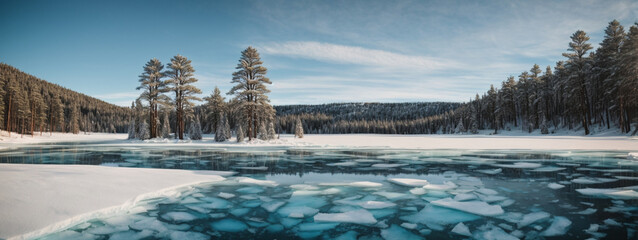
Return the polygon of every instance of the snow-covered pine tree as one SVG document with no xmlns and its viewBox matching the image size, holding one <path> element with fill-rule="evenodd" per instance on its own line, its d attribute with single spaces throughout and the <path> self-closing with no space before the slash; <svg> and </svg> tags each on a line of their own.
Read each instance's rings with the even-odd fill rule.
<svg viewBox="0 0 638 240">
<path fill-rule="evenodd" d="M 572 42 L 569 43 L 569 53 L 563 53 L 563 56 L 568 58 L 567 66 L 571 73 L 568 82 L 570 87 L 574 92 L 573 96 L 575 101 L 573 101 L 574 105 L 573 107 L 577 108 L 580 112 L 579 117 L 581 119 L 582 125 L 585 131 L 585 135 L 589 135 L 590 132 L 589 127 L 589 122 L 591 118 L 589 99 L 587 94 L 588 90 L 586 84 L 586 79 L 590 66 L 591 57 L 585 54 L 592 49 L 591 44 L 586 42 L 590 39 L 584 31 L 578 30 L 571 36 Z"/>
<path fill-rule="evenodd" d="M 463 124 L 463 120 L 461 119 L 459 119 L 458 123 L 454 131 L 454 132 L 458 134 L 458 133 L 462 134 L 466 132 L 466 130 Z"/>
<path fill-rule="evenodd" d="M 226 124 L 227 126 L 226 119 L 223 113 L 219 113 L 217 125 L 215 135 L 215 141 L 219 142 L 223 142 L 227 140 L 227 139 L 231 137 L 229 135 L 228 136 L 225 128 Z"/>
<path fill-rule="evenodd" d="M 139 125 L 138 129 L 138 133 L 136 134 L 136 138 L 142 140 L 148 139 L 150 138 L 149 127 L 148 122 L 147 124 L 146 120 L 143 120 L 141 124 Z"/>
<path fill-rule="evenodd" d="M 191 121 L 191 124 L 189 134 L 189 138 L 192 140 L 200 140 L 202 139 L 202 135 L 201 124 L 198 117 L 196 117 L 194 121 Z"/>
<path fill-rule="evenodd" d="M 294 131 L 295 137 L 299 138 L 303 138 L 304 134 L 303 126 L 300 119 L 298 117 L 295 124 L 295 129 Z"/>
<path fill-rule="evenodd" d="M 236 138 L 237 142 L 241 143 L 242 141 L 243 143 L 244 137 L 244 133 L 241 125 L 240 124 L 237 128 L 236 134 Z"/>
<path fill-rule="evenodd" d="M 220 113 L 225 112 L 227 107 L 225 101 L 224 97 L 222 97 L 221 93 L 218 87 L 216 86 L 213 92 L 210 96 L 203 98 L 206 102 L 204 106 L 205 110 L 208 113 L 205 116 L 208 122 L 205 125 L 211 132 L 216 133 L 217 127 L 219 121 Z"/>
<path fill-rule="evenodd" d="M 80 132 L 79 119 L 80 117 L 79 108 L 77 104 L 75 104 L 71 107 L 70 120 L 70 130 L 73 134 L 77 134 Z"/>
<path fill-rule="evenodd" d="M 262 121 L 259 126 L 257 138 L 261 140 L 268 140 L 268 133 L 267 129 L 266 124 L 264 121 Z"/>
<path fill-rule="evenodd" d="M 135 130 L 135 121 L 134 119 L 130 121 L 128 129 L 128 139 L 135 139 L 137 134 Z"/>
<path fill-rule="evenodd" d="M 227 139 L 230 139 L 232 136 L 231 130 L 228 119 L 224 114 L 224 133 Z"/>
<path fill-rule="evenodd" d="M 177 55 L 171 59 L 171 62 L 167 64 L 168 69 L 165 73 L 168 79 L 164 82 L 172 87 L 166 89 L 174 92 L 175 94 L 174 103 L 176 107 L 176 131 L 178 139 L 184 139 L 183 134 L 185 130 L 185 124 L 184 120 L 187 116 L 187 111 L 195 105 L 192 101 L 201 101 L 201 99 L 193 95 L 200 94 L 201 90 L 192 84 L 198 81 L 197 79 L 193 77 L 195 71 L 191 64 L 191 60 L 188 60 L 185 56 Z"/>
<path fill-rule="evenodd" d="M 167 113 L 165 113 L 161 131 L 161 137 L 164 138 L 170 138 L 171 128 L 170 130 L 170 125 L 169 114 Z"/>
<path fill-rule="evenodd" d="M 243 118 L 247 123 L 247 127 L 246 131 L 250 141 L 257 136 L 257 124 L 260 119 L 270 119 L 273 117 L 265 115 L 275 111 L 270 105 L 267 94 L 271 91 L 267 89 L 266 84 L 271 84 L 271 81 L 266 77 L 267 69 L 261 65 L 264 63 L 260 60 L 259 54 L 255 48 L 249 46 L 244 50 L 237 66 L 238 71 L 233 73 L 233 78 L 231 82 L 237 84 L 226 94 L 235 95 L 235 99 L 240 102 L 241 112 L 244 116 Z"/>
<path fill-rule="evenodd" d="M 268 127 L 268 138 L 269 140 L 276 139 L 276 134 L 274 126 L 275 125 L 271 122 L 269 122 Z"/>
<path fill-rule="evenodd" d="M 545 117 L 543 115 L 542 119 L 541 126 L 540 124 L 541 134 L 549 134 L 549 130 L 547 125 L 547 121 Z"/>
<path fill-rule="evenodd" d="M 473 134 L 478 134 L 478 122 L 477 118 L 478 114 L 478 110 L 474 108 L 474 105 L 471 105 L 470 116 L 470 133 Z"/>
<path fill-rule="evenodd" d="M 144 89 L 144 91 L 139 98 L 148 101 L 148 110 L 150 126 L 150 138 L 155 138 L 159 136 L 158 132 L 159 126 L 158 127 L 159 117 L 158 118 L 159 111 L 159 103 L 167 103 L 171 100 L 166 96 L 161 93 L 167 92 L 165 88 L 166 84 L 161 80 L 166 74 L 161 70 L 165 67 L 158 59 L 154 58 L 149 61 L 146 64 L 143 68 L 143 73 L 139 77 L 140 86 L 137 87 L 136 90 Z"/>
</svg>

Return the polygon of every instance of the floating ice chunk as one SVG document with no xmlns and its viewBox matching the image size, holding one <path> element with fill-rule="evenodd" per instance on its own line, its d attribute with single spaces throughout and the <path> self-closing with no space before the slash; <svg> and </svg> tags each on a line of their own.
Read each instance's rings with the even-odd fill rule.
<svg viewBox="0 0 638 240">
<path fill-rule="evenodd" d="M 554 236 L 560 236 L 565 234 L 568 230 L 572 223 L 570 220 L 564 217 L 559 216 L 555 216 L 553 220 L 551 225 L 544 231 L 541 234 L 541 236 L 549 237 Z"/>
<path fill-rule="evenodd" d="M 260 187 L 252 186 L 250 187 L 245 187 L 237 189 L 236 191 L 241 193 L 250 194 L 255 194 L 264 192 L 264 189 Z"/>
<path fill-rule="evenodd" d="M 401 227 L 396 225 L 393 225 L 389 227 L 389 228 L 381 230 L 381 235 L 384 239 L 389 240 L 399 239 L 404 240 L 419 240 L 424 238 L 414 234 L 407 230 Z"/>
<path fill-rule="evenodd" d="M 115 233 L 109 236 L 108 240 L 128 240 L 141 239 L 148 238 L 152 236 L 153 236 L 153 231 L 148 230 L 144 230 L 140 232 L 132 231 L 128 231 Z M 66 239 L 70 239 L 68 238 L 63 238 Z"/>
<path fill-rule="evenodd" d="M 302 222 L 302 219 L 284 218 L 283 217 L 280 221 L 281 224 L 286 228 L 290 228 Z"/>
<path fill-rule="evenodd" d="M 245 177 L 237 177 L 235 178 L 239 183 L 244 184 L 251 184 L 269 187 L 274 187 L 279 185 L 276 182 L 268 180 L 259 180 L 251 178 Z"/>
<path fill-rule="evenodd" d="M 576 191 L 584 195 L 605 195 L 603 194 L 614 192 L 619 190 L 613 189 L 608 189 L 590 188 L 585 188 L 583 189 L 576 189 Z"/>
<path fill-rule="evenodd" d="M 374 217 L 369 211 L 362 209 L 358 210 L 350 211 L 342 213 L 320 213 L 314 216 L 314 222 L 339 222 L 354 223 L 358 224 L 367 225 L 375 224 L 377 221 Z"/>
<path fill-rule="evenodd" d="M 522 219 L 518 222 L 517 226 L 518 228 L 522 228 L 533 223 L 544 220 L 549 219 L 550 215 L 549 213 L 540 211 L 542 212 L 535 212 L 524 215 Z"/>
<path fill-rule="evenodd" d="M 618 191 L 606 193 L 606 195 L 610 196 L 614 198 L 623 199 L 637 199 L 638 197 L 638 192 L 637 192 L 633 190 L 626 190 L 622 191 Z"/>
<path fill-rule="evenodd" d="M 472 201 L 464 202 L 456 201 L 450 198 L 440 199 L 441 200 L 432 201 L 431 203 L 438 206 L 450 208 L 471 213 L 479 215 L 488 216 L 495 216 L 503 214 L 504 212 L 501 206 L 495 205 L 490 205 L 485 202 L 479 201 Z"/>
<path fill-rule="evenodd" d="M 365 181 L 357 181 L 359 182 L 343 183 L 321 183 L 318 185 L 325 186 L 341 186 L 360 187 L 366 188 L 371 187 L 380 187 L 383 185 L 380 183 Z"/>
<path fill-rule="evenodd" d="M 638 177 L 626 176 L 613 176 L 616 178 L 623 180 L 638 180 Z"/>
<path fill-rule="evenodd" d="M 502 229 L 498 227 L 494 226 L 490 226 L 487 230 L 480 232 L 475 232 L 474 236 L 472 237 L 476 239 L 487 240 L 519 240 L 519 238 L 507 233 Z"/>
<path fill-rule="evenodd" d="M 498 169 L 487 169 L 475 170 L 478 172 L 491 175 L 494 175 L 502 172 L 502 169 L 500 168 L 496 168 Z"/>
<path fill-rule="evenodd" d="M 272 202 L 268 202 L 261 204 L 262 209 L 263 208 L 267 211 L 271 213 L 275 211 L 279 208 L 285 204 L 285 202 L 281 201 L 270 201 Z"/>
<path fill-rule="evenodd" d="M 355 231 L 349 231 L 335 238 L 335 240 L 357 240 L 358 233 Z"/>
<path fill-rule="evenodd" d="M 105 226 L 93 227 L 95 228 L 90 228 L 86 231 L 85 232 L 92 234 L 100 235 L 104 235 L 111 234 L 117 232 L 129 230 L 127 226 L 115 226 L 103 225 Z"/>
<path fill-rule="evenodd" d="M 397 212 L 396 209 L 392 209 L 390 208 L 388 209 L 371 209 L 370 211 L 376 219 L 377 218 L 384 218 L 391 215 L 395 214 Z"/>
<path fill-rule="evenodd" d="M 388 181 L 396 184 L 405 186 L 414 187 L 422 187 L 428 184 L 428 181 L 423 179 L 419 179 L 401 178 L 390 178 L 392 179 L 388 179 Z"/>
<path fill-rule="evenodd" d="M 374 164 L 370 167 L 377 168 L 393 168 L 405 166 L 410 165 L 408 164 Z"/>
<path fill-rule="evenodd" d="M 346 162 L 333 163 L 325 164 L 328 166 L 354 166 L 358 164 L 356 161 L 350 161 Z"/>
<path fill-rule="evenodd" d="M 560 189 L 565 187 L 566 186 L 556 183 L 549 183 L 548 186 L 549 188 L 554 189 Z"/>
<path fill-rule="evenodd" d="M 299 212 L 294 212 L 292 213 L 291 213 L 287 216 L 290 218 L 304 218 L 304 214 Z"/>
<path fill-rule="evenodd" d="M 464 193 L 460 193 L 462 194 L 457 194 L 454 198 L 455 201 L 464 201 L 476 199 L 476 195 L 472 194 Z"/>
<path fill-rule="evenodd" d="M 366 209 L 380 209 L 394 207 L 397 205 L 395 203 L 378 201 L 362 201 L 364 202 L 360 202 L 356 205 L 358 205 Z"/>
<path fill-rule="evenodd" d="M 323 231 L 332 229 L 336 227 L 340 223 L 303 223 L 298 226 L 300 231 Z"/>
<path fill-rule="evenodd" d="M 196 205 L 198 206 L 209 209 L 225 209 L 230 208 L 233 206 L 232 205 L 229 201 L 222 199 L 214 197 L 207 197 L 201 200 L 205 201 L 209 203 L 201 204 Z"/>
<path fill-rule="evenodd" d="M 400 226 L 407 229 L 415 229 L 417 228 L 417 224 L 411 223 L 409 223 L 405 222 L 406 223 L 402 223 Z"/>
<path fill-rule="evenodd" d="M 543 165 L 538 163 L 522 162 L 516 162 L 512 164 L 494 164 L 493 166 L 505 168 L 509 168 L 526 169 L 538 168 L 542 166 Z"/>
<path fill-rule="evenodd" d="M 277 233 L 283 231 L 284 227 L 280 224 L 275 224 L 268 226 L 266 229 L 267 232 L 273 233 Z"/>
<path fill-rule="evenodd" d="M 515 203 L 515 200 L 509 199 L 507 199 L 503 201 L 498 203 L 496 203 L 502 207 L 507 207 Z"/>
<path fill-rule="evenodd" d="M 606 225 L 613 226 L 617 226 L 621 227 L 622 225 L 622 224 L 618 222 L 613 219 L 607 219 L 603 221 Z"/>
<path fill-rule="evenodd" d="M 390 192 L 386 192 L 382 191 L 384 192 L 374 192 L 373 194 L 379 195 L 391 200 L 397 200 L 414 198 L 414 196 L 403 193 Z"/>
<path fill-rule="evenodd" d="M 627 169 L 607 169 L 591 168 L 581 167 L 583 168 L 578 168 L 575 170 L 582 171 L 588 171 L 597 172 L 614 173 L 625 173 L 634 172 L 633 170 Z"/>
<path fill-rule="evenodd" d="M 198 232 L 189 232 L 175 231 L 170 233 L 170 239 L 175 240 L 189 239 L 190 240 L 205 240 L 210 239 L 210 236 L 208 236 Z"/>
<path fill-rule="evenodd" d="M 496 195 L 499 193 L 494 190 L 485 188 L 479 188 L 481 189 L 477 189 L 476 192 L 487 195 Z"/>
<path fill-rule="evenodd" d="M 211 223 L 211 225 L 215 230 L 225 232 L 239 232 L 243 231 L 247 229 L 247 225 L 244 223 L 235 219 L 227 218 Z"/>
<path fill-rule="evenodd" d="M 231 193 L 220 192 L 218 195 L 218 196 L 223 198 L 228 199 L 235 197 L 235 195 Z"/>
<path fill-rule="evenodd" d="M 162 218 L 170 221 L 179 223 L 192 221 L 198 218 L 192 214 L 185 212 L 170 212 L 165 214 L 164 215 L 163 213 Z"/>
<path fill-rule="evenodd" d="M 453 233 L 464 236 L 471 237 L 472 235 L 469 229 L 466 225 L 461 222 L 457 224 L 451 231 Z"/>
<path fill-rule="evenodd" d="M 555 172 L 565 170 L 566 168 L 550 166 L 545 166 L 547 167 L 542 167 L 531 170 L 531 171 L 536 172 Z"/>
<path fill-rule="evenodd" d="M 414 188 L 409 190 L 410 192 L 411 193 L 415 195 L 422 195 L 427 193 L 427 190 L 423 188 Z"/>
<path fill-rule="evenodd" d="M 447 181 L 443 183 L 445 184 L 428 184 L 422 187 L 422 188 L 430 190 L 448 190 L 452 189 L 457 188 L 457 185 L 452 182 L 448 181 Z"/>
<path fill-rule="evenodd" d="M 229 213 L 237 217 L 240 217 L 248 213 L 252 209 L 246 208 L 237 208 L 230 210 Z"/>
<path fill-rule="evenodd" d="M 317 209 L 305 206 L 285 206 L 281 208 L 280 207 L 277 211 L 278 214 L 283 217 L 287 217 L 291 215 L 291 214 L 295 214 L 299 215 L 300 214 L 304 217 L 309 217 L 314 215 L 318 213 L 320 211 Z"/>
<path fill-rule="evenodd" d="M 638 152 L 630 152 L 632 153 L 628 153 L 627 159 L 630 160 L 638 160 Z"/>
<path fill-rule="evenodd" d="M 429 224 L 444 225 L 455 224 L 461 222 L 473 221 L 479 218 L 479 216 L 460 211 L 431 205 L 427 205 L 427 206 L 417 213 L 412 215 L 402 216 L 399 218 L 402 220 L 413 223 Z"/>
<path fill-rule="evenodd" d="M 316 190 L 320 189 L 316 186 L 304 184 L 293 184 L 295 185 L 290 185 L 290 188 L 298 190 Z"/>
<path fill-rule="evenodd" d="M 596 212 L 597 210 L 598 209 L 588 208 L 582 211 L 577 212 L 573 212 L 573 214 L 588 215 L 590 215 Z"/>
<path fill-rule="evenodd" d="M 581 184 L 588 184 L 607 183 L 616 181 L 619 179 L 607 178 L 600 178 L 582 177 L 578 177 L 580 178 L 572 179 L 571 182 Z"/>
<path fill-rule="evenodd" d="M 142 231 L 143 230 L 152 230 L 158 232 L 163 232 L 168 231 L 168 230 L 164 223 L 160 221 L 155 218 L 148 218 L 141 220 L 134 223 L 128 226 L 130 228 L 134 230 Z"/>
</svg>

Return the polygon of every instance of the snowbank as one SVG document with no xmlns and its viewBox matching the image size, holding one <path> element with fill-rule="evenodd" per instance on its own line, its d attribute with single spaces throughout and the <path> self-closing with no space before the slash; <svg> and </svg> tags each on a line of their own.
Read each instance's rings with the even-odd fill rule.
<svg viewBox="0 0 638 240">
<path fill-rule="evenodd" d="M 126 211 L 138 201 L 143 199 L 161 195 L 169 195 L 178 193 L 177 189 L 199 183 L 221 181 L 225 176 L 234 175 L 230 172 L 174 170 L 131 168 L 116 168 L 99 166 L 77 165 L 66 165 L 0 164 L 0 238 L 16 237 L 21 238 L 35 237 L 43 233 L 71 226 L 75 223 L 100 216 Z"/>
<path fill-rule="evenodd" d="M 408 135 L 360 134 L 307 134 L 302 138 L 296 138 L 292 135 L 280 135 L 280 139 L 268 141 L 255 140 L 251 142 L 236 143 L 234 138 L 222 143 L 215 142 L 213 134 L 205 134 L 202 140 L 193 141 L 189 140 L 162 139 L 140 140 L 126 140 L 127 134 L 111 134 L 105 133 L 75 134 L 55 133 L 51 136 L 46 135 L 33 137 L 25 135 L 22 139 L 18 134 L 13 133 L 9 139 L 4 131 L 0 136 L 0 149 L 11 147 L 16 147 L 22 144 L 64 142 L 111 141 L 104 146 L 177 146 L 200 147 L 217 147 L 221 148 L 236 147 L 264 147 L 273 146 L 280 147 L 284 146 L 295 147 L 328 147 L 332 148 L 351 147 L 414 149 L 457 149 L 480 150 L 484 149 L 523 150 L 613 150 L 638 151 L 638 138 L 620 135 L 612 136 L 603 135 L 591 136 L 525 135 Z M 627 157 L 634 158 L 634 154 Z"/>
</svg>

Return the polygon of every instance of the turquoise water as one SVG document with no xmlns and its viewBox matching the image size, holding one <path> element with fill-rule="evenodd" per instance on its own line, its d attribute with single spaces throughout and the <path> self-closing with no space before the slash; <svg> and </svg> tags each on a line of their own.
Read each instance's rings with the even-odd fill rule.
<svg viewBox="0 0 638 240">
<path fill-rule="evenodd" d="M 634 195 L 638 185 L 638 161 L 627 160 L 627 152 L 562 151 L 491 151 L 348 149 L 265 147 L 224 148 L 213 149 L 150 147 L 125 147 L 102 143 L 90 144 L 41 145 L 0 151 L 0 163 L 57 164 L 84 164 L 128 167 L 217 170 L 238 172 L 222 182 L 193 186 L 177 195 L 144 200 L 127 213 L 91 220 L 43 237 L 43 239 L 200 239 L 433 239 L 464 239 L 469 237 L 479 239 L 584 239 L 592 237 L 602 239 L 635 239 L 638 226 L 638 196 Z"/>
</svg>

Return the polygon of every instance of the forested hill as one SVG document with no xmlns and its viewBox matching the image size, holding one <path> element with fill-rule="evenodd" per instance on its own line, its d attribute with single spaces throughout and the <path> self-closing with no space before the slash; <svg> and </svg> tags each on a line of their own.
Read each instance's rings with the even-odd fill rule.
<svg viewBox="0 0 638 240">
<path fill-rule="evenodd" d="M 37 134 L 48 131 L 77 133 L 81 131 L 106 132 L 126 132 L 132 113 L 131 109 L 114 105 L 103 101 L 68 89 L 58 85 L 47 82 L 4 63 L 0 63 L 0 129 L 26 134 Z"/>
<path fill-rule="evenodd" d="M 412 102 L 408 103 L 337 103 L 314 105 L 290 105 L 274 106 L 278 118 L 279 126 L 284 133 L 291 133 L 298 117 L 303 123 L 305 133 L 383 133 L 387 134 L 400 133 L 422 133 L 431 132 L 424 129 L 415 129 L 406 125 L 410 123 L 427 121 L 429 117 L 441 115 L 452 111 L 463 105 L 461 103 L 447 102 Z"/>
</svg>

